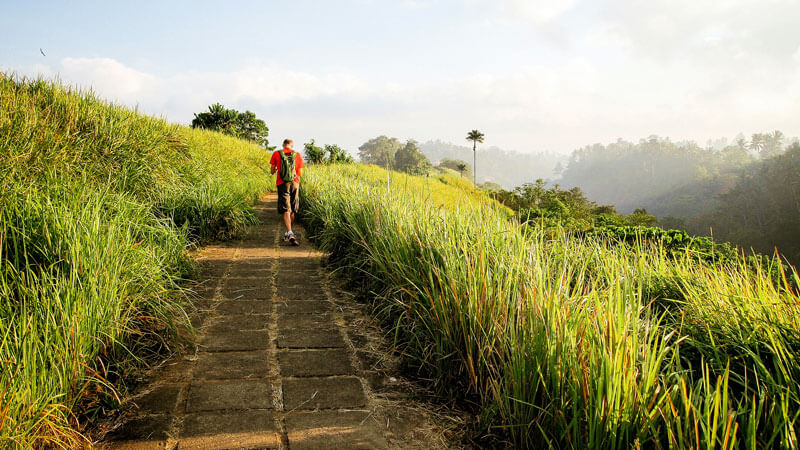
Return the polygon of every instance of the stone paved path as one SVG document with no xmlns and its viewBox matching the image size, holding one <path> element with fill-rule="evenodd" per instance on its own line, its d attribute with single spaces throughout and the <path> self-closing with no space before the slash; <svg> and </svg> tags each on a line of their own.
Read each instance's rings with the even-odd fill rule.
<svg viewBox="0 0 800 450">
<path fill-rule="evenodd" d="M 356 370 L 357 362 L 340 315 L 323 284 L 320 263 L 321 254 L 305 241 L 301 247 L 284 246 L 279 218 L 274 211 L 273 194 L 256 208 L 263 225 L 253 228 L 243 241 L 207 248 L 202 255 L 206 283 L 199 293 L 198 310 L 191 318 L 199 334 L 196 355 L 179 356 L 166 364 L 153 385 L 133 399 L 138 408 L 132 418 L 109 434 L 105 446 L 115 448 L 203 448 L 387 448 L 390 431 L 374 417 L 367 393 L 369 386 Z"/>
</svg>

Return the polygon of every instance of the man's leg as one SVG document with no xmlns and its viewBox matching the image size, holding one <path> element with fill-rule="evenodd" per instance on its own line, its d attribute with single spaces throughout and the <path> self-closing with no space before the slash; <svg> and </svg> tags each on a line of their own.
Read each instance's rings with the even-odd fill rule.
<svg viewBox="0 0 800 450">
<path fill-rule="evenodd" d="M 287 232 L 292 230 L 292 224 L 294 220 L 294 213 L 291 213 L 288 211 L 283 214 L 283 218 L 285 226 L 287 230 Z"/>
<path fill-rule="evenodd" d="M 291 218 L 290 223 L 293 224 L 295 220 L 295 213 L 293 213 L 295 212 L 291 213 Z"/>
</svg>

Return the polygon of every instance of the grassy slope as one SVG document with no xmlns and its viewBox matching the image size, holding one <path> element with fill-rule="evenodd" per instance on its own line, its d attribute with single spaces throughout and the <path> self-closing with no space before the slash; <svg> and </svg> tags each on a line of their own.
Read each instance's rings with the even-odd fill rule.
<svg viewBox="0 0 800 450">
<path fill-rule="evenodd" d="M 0 73 L 0 362 L 0 442 L 22 446 L 58 445 L 72 448 L 82 442 L 72 412 L 78 403 L 85 412 L 113 405 L 110 383 L 120 378 L 121 362 L 169 344 L 170 331 L 184 318 L 177 280 L 193 271 L 184 249 L 201 240 L 236 235 L 253 217 L 250 207 L 255 196 L 271 187 L 262 168 L 268 163 L 265 151 L 257 146 L 216 133 L 184 128 L 97 100 L 93 95 L 72 91 L 46 81 L 21 81 Z"/>
<path fill-rule="evenodd" d="M 779 283 L 770 282 L 772 276 L 737 260 L 724 266 L 702 261 L 689 254 L 670 257 L 662 248 L 639 244 L 623 246 L 597 238 L 577 238 L 564 233 L 521 233 L 507 219 L 507 215 L 466 185 L 443 184 L 436 179 L 392 175 L 390 194 L 386 186 L 386 171 L 367 166 L 333 166 L 308 170 L 303 188 L 304 220 L 324 249 L 332 252 L 332 261 L 378 297 L 377 305 L 411 361 L 446 395 L 476 399 L 485 429 L 518 447 L 595 448 L 752 448 L 797 446 L 800 369 L 796 360 L 800 346 L 800 294 L 791 287 L 799 282 L 797 273 L 785 274 Z M 454 177 L 444 177 L 448 183 L 459 183 Z"/>
</svg>

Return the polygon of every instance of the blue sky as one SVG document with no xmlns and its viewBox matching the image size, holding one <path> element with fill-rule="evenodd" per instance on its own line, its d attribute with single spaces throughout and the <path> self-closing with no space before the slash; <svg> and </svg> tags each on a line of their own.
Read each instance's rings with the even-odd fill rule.
<svg viewBox="0 0 800 450">
<path fill-rule="evenodd" d="M 547 150 L 566 153 L 582 145 L 624 138 L 633 140 L 655 134 L 704 142 L 711 138 L 778 129 L 792 136 L 800 134 L 800 33 L 795 23 L 800 14 L 800 2 L 793 0 L 649 0 L 347 0 L 335 1 L 186 1 L 92 2 L 80 1 L 2 2 L 0 21 L 0 68 L 27 75 L 59 76 L 65 82 L 95 89 L 103 97 L 183 124 L 212 102 L 252 111 L 267 121 L 274 141 L 287 137 L 342 145 L 351 150 L 369 138 L 382 134 L 421 141 L 439 138 L 463 144 L 466 131 L 477 127 L 486 133 L 486 143 L 525 152 Z"/>
</svg>

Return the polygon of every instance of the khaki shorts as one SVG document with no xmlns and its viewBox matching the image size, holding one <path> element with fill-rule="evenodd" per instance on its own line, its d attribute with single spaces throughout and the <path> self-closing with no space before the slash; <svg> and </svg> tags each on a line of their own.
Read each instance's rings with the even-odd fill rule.
<svg viewBox="0 0 800 450">
<path fill-rule="evenodd" d="M 297 213 L 299 209 L 299 192 L 300 186 L 299 182 L 286 183 L 277 186 L 277 192 L 278 196 L 277 201 L 278 214 L 283 214 L 287 212 Z"/>
</svg>

